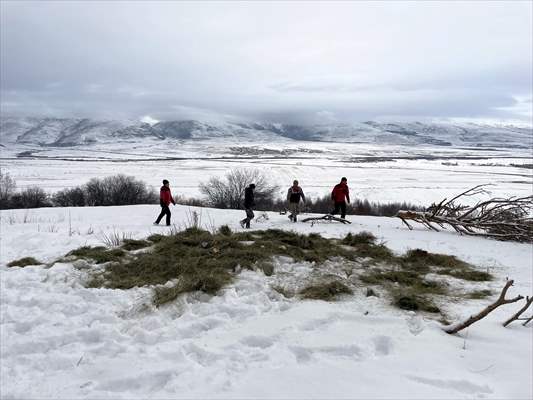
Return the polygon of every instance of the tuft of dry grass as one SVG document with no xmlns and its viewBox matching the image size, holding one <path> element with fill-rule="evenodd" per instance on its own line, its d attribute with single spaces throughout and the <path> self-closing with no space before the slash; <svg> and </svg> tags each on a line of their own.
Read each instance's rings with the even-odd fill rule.
<svg viewBox="0 0 533 400">
<path fill-rule="evenodd" d="M 44 264 L 32 257 L 23 257 L 23 258 L 15 260 L 12 261 L 7 264 L 8 267 L 25 267 L 31 265 L 39 265 Z"/>
<path fill-rule="evenodd" d="M 336 299 L 339 295 L 344 294 L 353 294 L 353 290 L 345 284 L 337 280 L 321 282 L 316 282 L 312 284 L 307 286 L 298 293 L 305 299 L 309 299 L 329 301 Z"/>
<path fill-rule="evenodd" d="M 125 239 L 121 247 L 123 249 L 129 251 L 137 250 L 151 246 L 152 244 L 154 244 L 147 240 L 126 239 Z"/>
<path fill-rule="evenodd" d="M 114 261 L 119 261 L 126 256 L 126 252 L 121 249 L 109 249 L 105 247 L 101 246 L 92 247 L 90 246 L 84 246 L 79 248 L 68 253 L 67 256 L 74 256 L 78 258 L 93 260 L 98 264 Z"/>
</svg>

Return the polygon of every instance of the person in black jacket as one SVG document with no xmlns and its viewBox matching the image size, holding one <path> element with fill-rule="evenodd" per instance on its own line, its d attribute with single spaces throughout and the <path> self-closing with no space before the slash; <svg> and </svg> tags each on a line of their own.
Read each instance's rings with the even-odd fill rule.
<svg viewBox="0 0 533 400">
<path fill-rule="evenodd" d="M 254 214 L 252 209 L 255 205 L 254 198 L 254 194 L 255 184 L 251 183 L 245 190 L 245 196 L 243 205 L 246 212 L 246 218 L 240 221 L 241 227 L 245 227 L 249 229 L 250 227 L 250 221 L 254 218 Z"/>
</svg>

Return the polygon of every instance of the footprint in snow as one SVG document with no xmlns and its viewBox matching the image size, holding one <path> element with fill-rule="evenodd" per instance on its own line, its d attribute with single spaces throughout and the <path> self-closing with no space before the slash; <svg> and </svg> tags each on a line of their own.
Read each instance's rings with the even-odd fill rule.
<svg viewBox="0 0 533 400">
<path fill-rule="evenodd" d="M 275 342 L 274 338 L 263 336 L 248 336 L 241 339 L 240 342 L 245 345 L 251 347 L 255 347 L 264 349 L 272 346 Z"/>
<path fill-rule="evenodd" d="M 409 316 L 406 320 L 407 325 L 409 330 L 411 334 L 415 335 L 415 336 L 421 333 L 425 328 L 423 320 L 420 316 L 413 313 L 413 314 Z"/>
<path fill-rule="evenodd" d="M 488 385 L 479 385 L 465 379 L 459 380 L 450 379 L 446 380 L 440 379 L 426 378 L 418 376 L 412 376 L 408 375 L 407 378 L 413 381 L 428 385 L 439 388 L 446 389 L 451 389 L 460 392 L 464 394 L 489 394 L 494 392 Z"/>
<path fill-rule="evenodd" d="M 388 336 L 384 336 L 380 335 L 373 338 L 372 340 L 374 344 L 375 348 L 375 354 L 380 356 L 384 356 L 389 355 L 392 351 L 394 347 L 392 338 Z"/>
</svg>

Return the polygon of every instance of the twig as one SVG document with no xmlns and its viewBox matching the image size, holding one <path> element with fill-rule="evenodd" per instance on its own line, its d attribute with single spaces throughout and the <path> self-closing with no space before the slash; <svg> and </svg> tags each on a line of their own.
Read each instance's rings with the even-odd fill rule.
<svg viewBox="0 0 533 400">
<path fill-rule="evenodd" d="M 349 221 L 345 219 L 339 218 L 329 214 L 327 214 L 321 217 L 311 217 L 303 219 L 302 222 L 315 221 L 319 220 L 334 221 L 340 222 L 346 224 L 351 224 L 351 221 Z"/>
<path fill-rule="evenodd" d="M 519 319 L 520 315 L 526 311 L 530 306 L 533 302 L 533 296 L 531 297 L 527 296 L 526 299 L 526 304 L 516 313 L 513 316 L 503 323 L 504 328 L 514 321 Z"/>
</svg>

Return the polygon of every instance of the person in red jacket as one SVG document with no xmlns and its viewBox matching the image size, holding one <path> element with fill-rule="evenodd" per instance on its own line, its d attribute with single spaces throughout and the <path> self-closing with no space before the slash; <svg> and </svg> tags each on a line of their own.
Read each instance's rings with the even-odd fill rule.
<svg viewBox="0 0 533 400">
<path fill-rule="evenodd" d="M 347 178 L 342 176 L 341 182 L 334 187 L 331 194 L 331 197 L 334 203 L 334 210 L 329 214 L 333 215 L 341 213 L 341 218 L 344 219 L 346 215 L 346 202 L 350 203 L 349 193 L 349 189 L 347 183 Z"/>
<path fill-rule="evenodd" d="M 158 217 L 154 223 L 154 225 L 158 225 L 162 218 L 166 215 L 166 226 L 170 226 L 171 217 L 171 213 L 169 207 L 170 203 L 176 205 L 171 193 L 169 186 L 169 180 L 163 180 L 163 185 L 160 190 L 160 203 L 162 210 Z"/>
</svg>

